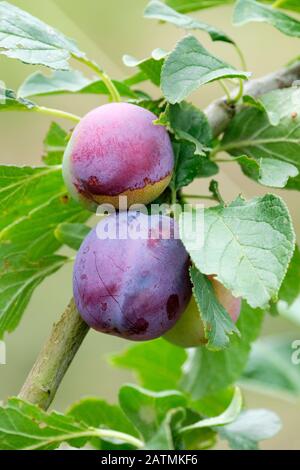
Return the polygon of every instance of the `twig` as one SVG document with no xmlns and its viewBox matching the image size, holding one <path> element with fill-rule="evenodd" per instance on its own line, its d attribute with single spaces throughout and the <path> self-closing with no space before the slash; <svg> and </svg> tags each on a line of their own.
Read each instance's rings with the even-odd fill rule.
<svg viewBox="0 0 300 470">
<path fill-rule="evenodd" d="M 300 62 L 297 63 L 288 68 L 285 68 L 261 78 L 249 81 L 244 88 L 244 94 L 254 96 L 252 97 L 257 97 L 273 90 L 285 88 L 292 86 L 295 81 L 300 80 Z M 236 112 L 240 108 L 239 106 L 235 107 L 226 104 L 227 97 L 220 98 L 207 107 L 206 111 L 205 111 L 211 126 L 213 130 L 214 136 L 217 136 L 224 132 L 229 123 Z M 235 89 L 232 93 L 232 97 L 236 96 L 237 92 Z"/>
<path fill-rule="evenodd" d="M 55 324 L 49 338 L 43 347 L 35 363 L 20 392 L 19 397 L 22 399 L 38 405 L 43 409 L 47 410 L 51 403 L 62 380 L 83 340 L 88 332 L 89 328 L 83 321 L 78 313 L 73 298 L 58 323 Z"/>
</svg>

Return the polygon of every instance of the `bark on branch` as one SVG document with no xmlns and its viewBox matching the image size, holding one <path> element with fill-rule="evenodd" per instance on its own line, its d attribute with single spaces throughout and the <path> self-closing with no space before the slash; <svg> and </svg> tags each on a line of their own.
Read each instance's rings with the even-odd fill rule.
<svg viewBox="0 0 300 470">
<path fill-rule="evenodd" d="M 43 347 L 35 363 L 20 392 L 19 397 L 22 399 L 38 405 L 45 410 L 49 407 L 64 376 L 89 329 L 80 317 L 76 308 L 73 298 L 58 323 L 54 324 L 50 337 Z"/>
</svg>

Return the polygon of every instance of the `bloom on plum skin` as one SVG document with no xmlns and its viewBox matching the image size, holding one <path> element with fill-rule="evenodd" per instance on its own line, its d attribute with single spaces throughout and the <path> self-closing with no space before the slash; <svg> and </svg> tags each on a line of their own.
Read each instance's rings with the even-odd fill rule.
<svg viewBox="0 0 300 470">
<path fill-rule="evenodd" d="M 120 237 L 103 239 L 98 237 L 99 227 L 92 230 L 83 243 L 79 251 L 75 262 L 73 280 L 74 297 L 79 312 L 86 323 L 98 331 L 136 341 L 148 340 L 160 337 L 174 325 L 190 301 L 192 291 L 189 275 L 190 258 L 181 241 L 177 238 L 178 230 L 177 223 L 168 217 L 156 215 L 150 216 L 134 212 L 121 212 L 116 215 L 111 215 L 100 222 L 100 228 L 107 227 L 110 234 L 116 227 L 118 232 L 124 234 L 124 225 L 130 233 L 140 230 L 144 236 L 136 239 Z M 171 236 L 167 239 L 163 236 L 162 222 L 167 222 L 171 227 Z M 151 229 L 149 232 L 149 221 L 151 221 Z"/>
<path fill-rule="evenodd" d="M 87 114 L 76 127 L 66 149 L 63 164 L 63 174 L 66 185 L 71 195 L 89 209 L 95 212 L 99 204 L 111 204 L 119 208 L 119 196 L 128 196 L 128 206 L 136 203 L 147 204 L 156 199 L 166 188 L 170 182 L 174 167 L 174 155 L 170 138 L 165 127 L 152 123 L 158 118 L 153 113 L 141 107 L 127 103 L 110 103 L 97 108 Z"/>
</svg>

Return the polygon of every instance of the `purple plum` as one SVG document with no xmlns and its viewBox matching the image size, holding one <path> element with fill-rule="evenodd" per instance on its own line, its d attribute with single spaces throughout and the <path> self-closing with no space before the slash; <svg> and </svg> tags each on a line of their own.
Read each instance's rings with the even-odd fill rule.
<svg viewBox="0 0 300 470">
<path fill-rule="evenodd" d="M 92 230 L 83 243 L 76 258 L 73 279 L 74 298 L 79 312 L 86 323 L 97 331 L 136 341 L 149 340 L 159 337 L 172 328 L 188 304 L 192 293 L 189 275 L 189 256 L 178 236 L 178 227 L 176 222 L 167 216 L 155 215 L 150 216 L 137 212 L 122 212 L 106 217 Z"/>
<path fill-rule="evenodd" d="M 128 208 L 133 204 L 148 204 L 158 197 L 170 183 L 174 166 L 174 155 L 169 135 L 165 127 L 152 123 L 158 118 L 153 113 L 141 107 L 126 103 L 111 103 L 97 108 L 87 114 L 76 127 L 65 152 L 63 164 L 63 173 L 65 182 L 71 195 L 77 200 L 83 203 L 85 207 L 93 211 L 101 204 L 111 204 L 118 209 L 119 205 L 119 196 L 128 196 Z"/>
</svg>

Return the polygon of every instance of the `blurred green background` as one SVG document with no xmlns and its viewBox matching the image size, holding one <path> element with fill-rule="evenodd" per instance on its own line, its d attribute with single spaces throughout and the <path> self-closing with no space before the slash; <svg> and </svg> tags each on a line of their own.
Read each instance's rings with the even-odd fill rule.
<svg viewBox="0 0 300 470">
<path fill-rule="evenodd" d="M 142 15 L 146 0 L 87 0 L 83 2 L 76 0 L 14 0 L 14 4 L 37 16 L 76 40 L 87 54 L 96 60 L 115 78 L 122 79 L 132 72 L 122 64 L 122 55 L 128 53 L 140 58 L 146 57 L 156 46 L 170 50 L 183 33 L 174 27 L 143 19 Z M 71 266 L 66 267 L 44 282 L 36 291 L 18 330 L 6 337 L 7 353 L 7 366 L 0 366 L 0 399 L 5 400 L 7 396 L 17 394 L 54 322 L 66 306 L 71 296 Z M 119 387 L 123 382 L 135 380 L 130 374 L 110 367 L 106 359 L 109 354 L 128 346 L 123 340 L 90 332 L 63 382 L 53 405 L 56 409 L 63 410 L 71 403 L 84 396 L 98 395 L 114 402 Z M 237 41 L 246 56 L 248 68 L 256 78 L 283 66 L 292 58 L 299 55 L 299 40 L 286 37 L 267 25 L 251 24 L 242 28 L 234 28 L 231 23 L 232 7 L 225 7 L 198 12 L 195 16 L 224 30 Z M 39 164 L 42 153 L 42 142 L 52 118 L 20 113 L 0 113 L 1 164 Z M 246 391 L 247 405 L 254 407 L 267 407 L 277 412 L 283 420 L 283 431 L 271 441 L 263 444 L 262 448 L 289 449 L 300 449 L 300 401 L 290 401 Z M 240 192 L 247 198 L 266 192 L 263 188 L 246 179 L 235 165 L 224 165 L 218 178 L 224 198 L 231 200 Z M 67 110 L 82 115 L 92 108 L 104 102 L 104 98 L 92 96 L 61 96 L 53 98 L 40 98 L 38 103 Z M 17 88 L 27 75 L 38 69 L 0 56 L 0 79 L 10 88 Z M 238 58 L 233 48 L 226 44 L 212 43 L 203 33 L 200 37 L 202 43 L 211 51 L 234 65 L 239 66 Z M 202 108 L 223 92 L 216 83 L 202 88 L 192 97 L 195 104 Z M 264 334 L 269 335 L 275 332 L 294 331 L 296 327 L 282 318 L 277 319 L 267 318 L 264 327 Z M 280 191 L 290 209 L 299 235 L 300 229 L 299 199 L 296 192 Z M 202 180 L 192 185 L 193 191 L 207 192 L 207 181 Z M 65 121 L 57 121 L 67 129 L 70 124 Z M 145 85 L 145 89 L 153 92 L 151 85 Z"/>
</svg>

